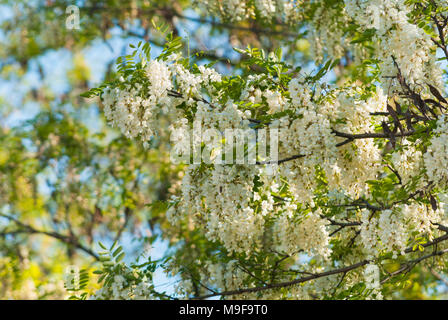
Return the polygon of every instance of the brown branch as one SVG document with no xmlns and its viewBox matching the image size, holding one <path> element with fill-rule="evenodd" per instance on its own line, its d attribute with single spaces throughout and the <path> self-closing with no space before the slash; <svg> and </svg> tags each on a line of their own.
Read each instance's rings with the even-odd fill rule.
<svg viewBox="0 0 448 320">
<path fill-rule="evenodd" d="M 336 146 L 339 147 L 358 139 L 384 138 L 390 139 L 390 134 L 384 133 L 371 133 L 351 134 L 338 131 L 333 129 L 333 133 L 338 137 L 346 138 L 346 140 L 342 142 L 337 144 Z M 415 134 L 417 132 L 411 131 L 406 131 L 394 134 L 394 137 L 402 137 L 411 136 Z"/>
<path fill-rule="evenodd" d="M 96 260 L 99 261 L 99 256 L 95 252 L 81 244 L 76 238 L 68 236 L 52 231 L 47 231 L 39 230 L 27 224 L 21 222 L 15 218 L 11 216 L 4 214 L 0 214 L 2 216 L 12 221 L 20 227 L 24 229 L 23 233 L 35 234 L 39 234 L 48 236 L 70 245 L 72 245 L 77 248 L 91 256 Z"/>
<path fill-rule="evenodd" d="M 285 162 L 302 158 L 306 156 L 306 155 L 301 154 L 297 154 L 297 155 L 290 156 L 290 157 L 275 161 L 274 160 L 270 161 L 257 161 L 256 163 L 257 165 L 274 164 L 280 164 Z"/>
<path fill-rule="evenodd" d="M 346 267 L 315 274 L 297 279 L 292 281 L 270 284 L 265 286 L 259 287 L 240 289 L 220 292 L 218 293 L 206 295 L 194 298 L 195 299 L 200 300 L 205 299 L 216 296 L 225 296 L 242 294 L 247 293 L 258 292 L 273 289 L 286 287 L 298 284 L 312 280 L 332 275 L 351 271 L 367 264 L 371 261 L 369 260 L 364 260 L 357 263 Z"/>
<path fill-rule="evenodd" d="M 430 271 L 432 275 L 440 281 L 444 283 L 444 285 L 448 287 L 448 280 L 445 278 L 439 273 L 432 268 L 430 268 Z"/>
<path fill-rule="evenodd" d="M 410 271 L 419 263 L 429 258 L 437 256 L 440 256 L 448 252 L 448 249 L 442 249 L 444 250 L 437 251 L 433 251 L 432 253 L 407 262 L 403 264 L 401 268 L 389 274 L 386 278 L 381 281 L 381 284 L 383 284 L 393 278 L 393 277 L 403 273 L 406 273 Z"/>
<path fill-rule="evenodd" d="M 193 298 L 198 300 L 205 299 L 217 296 L 228 296 L 248 293 L 259 292 L 272 289 L 287 287 L 313 280 L 337 274 L 344 274 L 373 262 L 373 260 L 368 260 L 366 259 L 352 265 L 323 272 L 314 274 L 294 280 L 285 282 L 273 283 L 260 287 L 247 288 L 227 291 L 213 293 L 213 294 L 206 295 Z M 411 269 L 418 263 L 431 257 L 442 255 L 448 252 L 448 248 L 440 251 L 435 251 L 432 253 L 410 261 L 406 264 L 406 268 L 404 267 L 391 274 L 384 282 L 398 274 Z M 425 244 L 422 246 L 428 247 L 439 243 L 448 239 L 448 233 L 430 242 Z M 410 247 L 405 250 L 405 254 L 416 252 Z"/>
<path fill-rule="evenodd" d="M 446 240 L 448 240 L 448 233 L 444 235 L 433 240 L 433 241 L 425 243 L 420 245 L 424 247 L 424 248 L 432 246 L 437 244 Z M 412 249 L 414 248 L 412 247 L 410 247 L 405 250 L 405 251 L 406 254 L 411 253 L 416 251 Z"/>
<path fill-rule="evenodd" d="M 351 134 L 338 131 L 333 129 L 335 136 L 347 139 L 337 144 L 336 143 L 336 147 L 340 147 L 344 145 L 359 139 L 366 139 L 383 138 L 390 139 L 390 134 L 384 133 L 380 133 L 370 132 L 358 134 Z M 302 154 L 298 154 L 277 161 L 273 161 L 257 162 L 256 164 L 260 165 L 265 164 L 280 164 L 285 162 L 302 158 L 306 156 Z M 402 137 L 411 136 L 417 133 L 423 133 L 427 131 L 427 129 L 419 132 L 413 131 L 406 131 L 394 134 L 394 137 Z"/>
</svg>

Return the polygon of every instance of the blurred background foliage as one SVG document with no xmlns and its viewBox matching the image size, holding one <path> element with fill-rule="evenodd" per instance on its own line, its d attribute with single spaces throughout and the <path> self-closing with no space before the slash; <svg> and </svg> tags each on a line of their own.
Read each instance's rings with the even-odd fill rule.
<svg viewBox="0 0 448 320">
<path fill-rule="evenodd" d="M 194 9 L 189 1 L 0 1 L 0 8 L 0 251 L 0 299 L 63 298 L 67 296 L 62 280 L 68 265 L 92 269 L 98 259 L 96 242 L 110 243 L 117 239 L 125 244 L 128 259 L 133 259 L 147 250 L 160 258 L 175 253 L 190 266 L 197 257 L 213 249 L 202 236 L 185 226 L 184 230 L 173 230 L 166 221 L 164 215 L 166 208 L 163 202 L 179 185 L 180 169 L 170 164 L 166 144 L 169 137 L 158 137 L 158 150 L 145 150 L 142 146 L 123 137 L 105 124 L 99 100 L 79 97 L 80 93 L 114 76 L 114 59 L 128 52 L 128 44 L 143 40 L 151 43 L 153 54 L 161 51 L 167 31 L 181 37 L 193 56 L 202 61 L 220 60 L 217 66 L 224 74 L 240 62 L 232 47 L 256 46 L 268 49 L 280 45 L 296 47 L 295 35 L 281 36 L 287 26 L 268 26 L 252 23 L 227 24 Z M 80 8 L 80 29 L 66 29 L 66 7 L 74 4 Z M 158 280 L 169 291 L 173 279 L 160 274 Z M 303 50 L 289 59 L 302 59 L 308 54 L 302 42 Z M 153 25 L 168 27 L 164 34 Z M 95 281 L 90 281 L 90 289 L 95 290 Z"/>
</svg>

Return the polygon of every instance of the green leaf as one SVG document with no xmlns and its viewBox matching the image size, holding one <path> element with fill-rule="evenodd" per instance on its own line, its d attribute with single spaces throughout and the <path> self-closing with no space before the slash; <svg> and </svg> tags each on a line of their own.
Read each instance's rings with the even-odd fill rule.
<svg viewBox="0 0 448 320">
<path fill-rule="evenodd" d="M 125 254 L 123 251 L 116 259 L 117 264 L 118 262 L 122 262 L 120 261 L 124 258 Z"/>
</svg>

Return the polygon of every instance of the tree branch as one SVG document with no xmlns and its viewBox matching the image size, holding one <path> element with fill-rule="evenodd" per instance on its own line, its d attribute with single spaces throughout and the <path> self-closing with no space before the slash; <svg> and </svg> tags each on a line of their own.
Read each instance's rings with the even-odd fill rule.
<svg viewBox="0 0 448 320">
<path fill-rule="evenodd" d="M 88 248 L 83 245 L 75 238 L 67 236 L 61 234 L 56 232 L 39 230 L 27 224 L 21 222 L 15 218 L 11 216 L 4 214 L 0 214 L 2 216 L 14 222 L 20 227 L 24 229 L 22 232 L 32 234 L 40 234 L 48 236 L 70 245 L 72 245 L 77 248 L 91 256 L 96 260 L 99 261 L 99 256 L 92 250 Z"/>
<path fill-rule="evenodd" d="M 248 288 L 218 292 L 193 298 L 199 300 L 205 299 L 217 296 L 226 296 L 237 295 L 247 293 L 259 292 L 272 289 L 287 287 L 324 277 L 326 277 L 337 274 L 344 274 L 373 262 L 373 260 L 368 260 L 366 259 L 352 265 L 314 274 L 294 280 L 285 282 L 273 283 L 259 287 Z M 432 253 L 407 262 L 407 269 L 401 268 L 401 272 L 392 274 L 385 281 L 398 274 L 410 269 L 418 263 L 431 257 L 442 255 L 448 252 L 448 248 L 440 251 L 436 251 Z M 431 242 L 424 244 L 423 247 L 428 247 L 444 241 L 448 239 L 448 233 L 435 239 Z M 406 254 L 416 252 L 410 247 L 405 250 Z"/>
</svg>

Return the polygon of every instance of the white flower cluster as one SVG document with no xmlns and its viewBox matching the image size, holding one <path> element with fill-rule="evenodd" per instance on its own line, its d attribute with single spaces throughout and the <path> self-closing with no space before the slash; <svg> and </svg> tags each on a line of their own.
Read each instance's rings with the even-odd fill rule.
<svg viewBox="0 0 448 320">
<path fill-rule="evenodd" d="M 280 131 L 280 158 L 286 158 L 300 154 L 306 157 L 284 163 L 280 168 L 280 174 L 288 179 L 292 193 L 297 198 L 307 202 L 311 200 L 316 183 L 315 174 L 316 166 L 320 166 L 325 172 L 330 188 L 341 189 L 354 198 L 367 192 L 366 180 L 374 179 L 379 171 L 382 157 L 381 152 L 372 139 L 358 139 L 339 147 L 335 146 L 345 138 L 336 138 L 333 129 L 350 134 L 372 132 L 374 128 L 370 112 L 386 111 L 386 98 L 379 87 L 377 93 L 367 99 L 363 99 L 355 89 L 349 88 L 337 92 L 333 92 L 327 96 L 314 93 L 313 100 L 311 90 L 294 78 L 289 85 L 291 103 L 283 104 L 282 110 L 287 109 L 294 110 L 295 116 L 292 120 L 287 116 L 273 122 L 270 127 L 278 127 Z"/>
<path fill-rule="evenodd" d="M 276 1 L 274 0 L 255 0 L 255 6 L 260 13 L 261 16 L 265 18 L 269 18 L 275 14 L 276 8 Z"/>
<path fill-rule="evenodd" d="M 210 14 L 221 17 L 232 22 L 236 22 L 251 18 L 255 18 L 257 17 L 271 21 L 276 18 L 286 22 L 293 22 L 299 13 L 300 5 L 299 1 L 287 0 L 223 0 L 209 0 L 201 1 L 195 0 L 196 6 L 206 9 Z"/>
<path fill-rule="evenodd" d="M 227 129 L 249 129 L 260 121 L 251 118 L 265 111 L 271 129 L 279 129 L 279 159 L 283 159 L 276 176 L 270 176 L 262 165 L 193 163 L 187 166 L 182 180 L 181 193 L 167 212 L 168 220 L 175 225 L 186 218 L 190 228 L 201 228 L 209 240 L 218 241 L 230 252 L 250 254 L 262 245 L 292 255 L 300 251 L 324 261 L 331 255 L 329 223 L 320 209 L 315 208 L 314 202 L 323 178 L 331 192 L 341 198 L 349 197 L 354 199 L 370 195 L 366 181 L 380 177 L 383 157 L 382 150 L 373 139 L 348 139 L 340 134 L 353 135 L 376 131 L 371 113 L 387 111 L 387 99 L 381 88 L 367 91 L 355 85 L 333 89 L 327 86 L 313 85 L 295 78 L 287 84 L 278 85 L 279 80 L 269 75 L 249 75 L 241 83 L 241 94 L 236 101 L 226 96 L 226 89 L 220 89 L 224 78 L 213 69 L 200 66 L 191 71 L 178 62 L 151 61 L 146 70 L 146 77 L 142 83 L 127 78 L 116 88 L 107 88 L 103 95 L 106 117 L 127 136 L 147 141 L 157 130 L 159 113 L 172 114 L 170 129 L 174 141 L 183 140 L 182 131 L 193 127 L 193 146 L 202 148 L 203 136 L 194 130 L 194 124 L 200 124 L 202 130 L 213 129 L 221 135 Z M 383 252 L 391 252 L 396 256 L 403 253 L 415 233 L 432 237 L 433 223 L 441 219 L 441 211 L 417 204 L 405 205 L 373 213 L 367 210 L 361 212 L 360 236 L 357 241 L 365 254 L 372 257 Z M 391 159 L 404 184 L 421 171 L 422 161 L 429 179 L 439 184 L 447 183 L 448 177 L 447 164 L 448 138 L 447 122 L 443 116 L 437 123 L 436 133 L 425 157 L 405 138 L 400 141 L 401 148 L 391 154 Z M 107 297 L 120 298 L 125 296 L 142 297 L 149 289 L 139 282 L 134 284 L 126 282 L 126 277 L 117 274 L 112 284 L 96 294 L 101 298 Z M 223 270 L 214 265 L 209 271 L 217 286 L 229 289 L 240 286 L 245 276 L 239 273 L 233 267 Z M 179 288 L 184 295 L 191 291 L 192 283 L 185 280 Z M 288 194 L 286 198 L 278 196 L 279 189 Z M 395 25 L 386 32 L 397 32 Z"/>
<path fill-rule="evenodd" d="M 436 129 L 434 131 L 434 135 L 431 139 L 431 143 L 423 157 L 427 176 L 429 180 L 441 186 L 448 186 L 448 118 L 446 115 L 442 115 L 438 120 Z"/>
<path fill-rule="evenodd" d="M 366 287 L 369 289 L 377 289 L 379 286 L 379 269 L 377 265 L 373 264 L 369 264 L 365 267 L 364 274 L 364 275 L 366 279 Z"/>
<path fill-rule="evenodd" d="M 410 142 L 406 139 L 401 140 L 401 149 L 393 152 L 391 156 L 391 161 L 393 165 L 401 179 L 402 183 L 405 184 L 409 183 L 413 177 L 419 176 L 423 163 L 423 155 L 421 151 L 416 149 L 415 144 Z"/>
<path fill-rule="evenodd" d="M 329 245 L 329 234 L 326 226 L 330 223 L 321 217 L 321 213 L 319 209 L 303 217 L 294 216 L 294 208 L 288 208 L 288 206 L 275 223 L 274 228 L 275 239 L 277 244 L 276 248 L 278 251 L 293 255 L 301 250 L 310 256 L 316 255 L 324 258 L 328 258 L 331 252 Z"/>
<path fill-rule="evenodd" d="M 321 62 L 325 54 L 327 54 L 334 59 L 338 59 L 343 57 L 349 44 L 349 40 L 344 35 L 343 27 L 348 24 L 349 19 L 339 7 L 329 6 L 327 3 L 323 2 L 315 11 L 310 22 L 310 31 L 308 34 L 308 40 L 310 44 L 311 54 L 316 60 L 316 62 Z"/>
<path fill-rule="evenodd" d="M 380 149 L 375 144 L 374 139 L 358 139 L 350 143 L 346 144 L 338 148 L 338 155 L 336 164 L 334 164 L 332 174 L 328 174 L 329 182 L 330 186 L 334 188 L 342 185 L 345 192 L 352 197 L 358 197 L 367 193 L 367 188 L 365 181 L 376 178 L 380 167 L 382 158 Z M 339 119 L 332 127 L 339 131 L 352 134 L 370 132 L 374 131 L 374 127 L 370 113 L 374 112 L 385 111 L 386 107 L 386 97 L 381 89 L 377 87 L 377 92 L 371 97 L 367 99 L 362 99 L 360 94 L 353 87 L 338 93 L 333 109 L 327 107 L 328 110 L 332 110 L 334 119 Z"/>
<path fill-rule="evenodd" d="M 105 88 L 102 96 L 103 100 L 105 116 L 112 126 L 119 128 L 124 135 L 130 138 L 139 138 L 145 142 L 151 139 L 157 126 L 156 118 L 162 110 L 167 111 L 166 106 L 171 104 L 167 93 L 172 87 L 172 81 L 170 71 L 165 63 L 155 60 L 151 60 L 146 68 L 146 74 L 150 85 L 147 87 L 140 83 L 133 84 L 122 79 L 122 85 L 114 88 Z"/>
<path fill-rule="evenodd" d="M 408 230 L 415 231 L 419 234 L 426 234 L 430 239 L 433 237 L 433 233 L 435 229 L 435 224 L 440 222 L 444 215 L 444 202 L 439 202 L 439 207 L 435 210 L 429 207 L 423 205 L 412 203 L 414 204 L 405 204 L 401 206 L 402 213 L 405 218 L 406 224 Z"/>
<path fill-rule="evenodd" d="M 395 259 L 399 255 L 403 255 L 405 250 L 408 246 L 414 232 L 420 235 L 425 235 L 432 239 L 432 234 L 435 228 L 434 224 L 440 221 L 444 214 L 443 208 L 435 210 L 424 205 L 414 203 L 409 205 L 405 204 L 394 208 L 380 211 L 379 216 L 373 214 L 368 210 L 363 210 L 361 214 L 361 228 L 360 239 L 365 251 L 368 256 L 373 257 L 382 251 L 393 253 Z"/>
<path fill-rule="evenodd" d="M 293 111 L 292 115 L 285 116 L 271 122 L 270 128 L 279 128 L 279 159 L 302 154 L 303 158 L 284 162 L 278 168 L 278 175 L 288 183 L 288 189 L 294 199 L 311 204 L 316 186 L 316 169 L 319 165 L 326 175 L 331 187 L 353 197 L 366 194 L 366 180 L 375 178 L 381 162 L 381 152 L 372 140 L 359 139 L 338 148 L 336 144 L 340 141 L 332 131 L 332 127 L 348 133 L 373 131 L 370 112 L 385 110 L 386 100 L 380 88 L 372 97 L 365 99 L 353 88 L 346 89 L 326 95 L 312 90 L 305 84 L 294 78 L 289 84 L 290 99 L 286 97 L 264 80 L 259 80 L 258 76 L 250 76 L 239 99 L 254 104 L 265 104 L 269 109 L 268 113 L 272 114 L 283 111 Z M 203 227 L 209 240 L 220 240 L 229 251 L 248 252 L 266 235 L 265 219 L 274 219 L 276 249 L 289 253 L 299 247 L 309 254 L 324 257 L 329 255 L 329 237 L 326 229 L 327 221 L 318 214 L 312 214 L 305 219 L 296 219 L 298 212 L 295 200 L 288 201 L 275 206 L 271 193 L 279 188 L 263 171 L 263 167 L 252 165 L 210 165 L 206 168 L 197 164 L 188 166 L 182 182 L 182 195 L 178 205 L 171 207 L 169 211 L 170 221 L 175 224 L 186 215 L 193 218 L 194 225 Z M 216 102 L 213 108 L 202 101 L 196 101 L 195 122 L 199 122 L 203 128 L 216 128 L 221 132 L 228 128 L 248 128 L 250 114 L 239 110 L 236 104 L 229 100 L 225 107 Z M 254 192 L 254 179 L 257 175 L 264 184 L 265 189 Z M 181 118 L 171 128 L 180 128 L 187 126 L 187 119 Z M 333 119 L 344 119 L 342 123 Z M 194 140 L 198 140 L 200 136 L 194 136 Z"/>
<path fill-rule="evenodd" d="M 232 0 L 219 1 L 213 0 L 194 0 L 195 5 L 200 8 L 205 8 L 205 10 L 214 16 L 222 17 L 223 19 L 228 20 L 232 22 L 236 22 L 244 20 L 254 16 L 254 11 L 252 6 L 248 6 L 246 1 Z"/>
<path fill-rule="evenodd" d="M 378 228 L 377 230 L 378 236 L 381 242 L 381 248 L 388 252 L 393 252 L 394 255 L 402 254 L 403 255 L 406 248 L 409 235 L 404 220 L 405 217 L 403 213 L 396 210 L 383 210 L 378 219 Z"/>
<path fill-rule="evenodd" d="M 213 91 L 212 83 L 221 81 L 221 76 L 213 69 L 199 66 L 199 73 L 193 73 L 183 67 L 180 63 L 176 63 L 176 57 L 172 57 L 169 61 L 150 60 L 145 69 L 146 81 L 140 81 L 132 79 L 121 79 L 121 84 L 113 88 L 108 87 L 104 89 L 102 97 L 105 116 L 111 125 L 120 129 L 123 134 L 130 138 L 138 138 L 146 144 L 158 132 L 160 124 L 158 120 L 160 115 L 174 116 L 173 122 L 177 120 L 180 112 L 175 107 L 183 102 L 191 105 L 197 102 L 194 98 L 200 96 L 200 87 Z M 169 94 L 175 85 L 186 97 Z"/>
<path fill-rule="evenodd" d="M 377 299 L 382 299 L 382 295 L 380 289 L 380 271 L 378 266 L 370 263 L 371 264 L 366 265 L 365 269 L 364 270 L 364 279 L 366 284 L 366 288 L 372 290 L 370 297 L 373 297 Z"/>
<path fill-rule="evenodd" d="M 140 277 L 137 281 L 136 276 L 137 273 L 128 268 L 125 264 L 121 263 L 113 270 L 120 270 L 117 272 L 108 276 L 113 278 L 104 285 L 91 296 L 91 299 L 96 300 L 145 300 L 154 299 L 151 283 L 146 277 Z"/>
<path fill-rule="evenodd" d="M 387 210 L 381 211 L 379 217 L 374 217 L 370 211 L 364 210 L 362 213 L 362 223 L 360 236 L 361 242 L 367 255 L 372 258 L 383 250 L 387 252 L 392 252 L 396 258 L 400 254 L 404 254 L 408 240 L 408 234 L 403 219 L 403 215 L 399 212 L 395 210 Z"/>
<path fill-rule="evenodd" d="M 280 144 L 279 149 L 279 158 L 288 158 L 299 154 L 306 156 L 300 159 L 284 163 L 279 169 L 279 174 L 287 178 L 290 183 L 291 191 L 295 198 L 301 199 L 306 202 L 311 200 L 316 181 L 315 176 L 315 170 L 317 165 L 321 165 L 327 170 L 335 160 L 334 156 L 337 152 L 336 147 L 336 140 L 331 130 L 329 118 L 321 111 L 322 106 L 311 101 L 311 90 L 296 80 L 292 80 L 289 85 L 292 99 L 292 103 L 286 106 L 287 109 L 291 109 L 295 111 L 295 115 L 292 119 L 288 116 L 283 117 L 275 121 L 271 125 L 272 128 L 280 128 L 279 140 Z"/>
<path fill-rule="evenodd" d="M 334 188 L 339 188 L 345 191 L 347 195 L 356 198 L 368 194 L 368 190 L 366 181 L 377 178 L 381 163 L 381 152 L 372 139 L 360 139 L 355 141 L 351 144 L 347 144 L 339 148 L 339 156 L 337 165 L 334 164 L 333 175 L 329 176 L 329 185 Z"/>
<path fill-rule="evenodd" d="M 213 170 L 206 173 L 195 173 L 195 164 L 187 170 L 182 183 L 182 198 L 180 210 L 185 214 L 189 214 L 197 218 L 198 222 L 203 224 L 207 237 L 211 240 L 220 240 L 229 251 L 249 252 L 253 244 L 260 240 L 263 229 L 264 220 L 262 216 L 255 213 L 249 202 L 253 195 L 253 180 L 256 172 L 254 167 L 230 165 L 215 165 Z"/>
<path fill-rule="evenodd" d="M 399 85 L 386 80 L 397 75 L 398 72 L 397 65 L 400 70 L 407 83 L 413 87 L 418 84 L 421 85 L 429 82 L 440 87 L 442 71 L 436 63 L 436 58 L 434 54 L 430 54 L 434 44 L 432 43 L 430 35 L 416 25 L 409 22 L 409 18 L 410 8 L 406 5 L 404 0 L 377 0 L 369 1 L 345 0 L 347 13 L 361 26 L 366 29 L 371 28 L 376 28 L 375 38 L 376 42 L 376 58 L 381 61 L 381 76 L 384 90 L 388 90 L 393 85 Z"/>
</svg>

